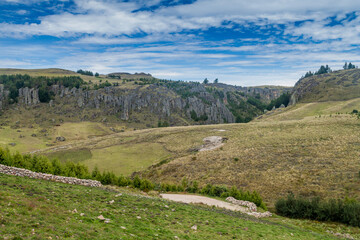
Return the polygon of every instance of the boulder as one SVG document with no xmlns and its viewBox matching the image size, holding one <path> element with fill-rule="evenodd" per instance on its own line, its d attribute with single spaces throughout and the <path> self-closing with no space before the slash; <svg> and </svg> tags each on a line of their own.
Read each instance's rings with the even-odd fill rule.
<svg viewBox="0 0 360 240">
<path fill-rule="evenodd" d="M 60 137 L 56 137 L 56 141 L 66 141 L 65 137 L 59 136 Z"/>
</svg>

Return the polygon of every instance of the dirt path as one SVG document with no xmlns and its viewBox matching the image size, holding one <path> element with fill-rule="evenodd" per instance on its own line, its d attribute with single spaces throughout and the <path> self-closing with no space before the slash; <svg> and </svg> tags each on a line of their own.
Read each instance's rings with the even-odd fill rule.
<svg viewBox="0 0 360 240">
<path fill-rule="evenodd" d="M 165 199 L 184 203 L 190 203 L 205 204 L 211 206 L 217 206 L 215 207 L 223 208 L 234 211 L 239 211 L 245 213 L 249 212 L 247 208 L 236 205 L 226 202 L 202 196 L 193 195 L 181 194 L 161 194 L 160 196 Z"/>
</svg>

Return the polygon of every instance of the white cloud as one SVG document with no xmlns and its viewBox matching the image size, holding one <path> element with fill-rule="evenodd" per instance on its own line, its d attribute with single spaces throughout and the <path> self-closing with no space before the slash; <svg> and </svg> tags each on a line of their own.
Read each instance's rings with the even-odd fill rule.
<svg viewBox="0 0 360 240">
<path fill-rule="evenodd" d="M 329 64 L 335 68 L 340 68 L 343 61 L 360 62 L 358 54 L 360 39 L 360 18 L 358 12 L 353 20 L 345 20 L 346 14 L 360 9 L 360 1 L 346 0 L 317 0 L 287 0 L 254 0 L 250 1 L 238 0 L 198 0 L 192 4 L 160 8 L 154 11 L 134 11 L 141 7 L 150 7 L 158 4 L 161 0 L 122 2 L 111 0 L 75 0 L 76 6 L 71 12 L 63 12 L 39 18 L 41 23 L 27 24 L 18 24 L 0 23 L 0 37 L 26 37 L 36 35 L 49 35 L 61 38 L 60 46 L 47 46 L 40 48 L 33 47 L 28 49 L 15 47 L 11 49 L 1 48 L 7 59 L 18 59 L 9 62 L 9 66 L 28 66 L 29 62 L 20 60 L 19 56 L 30 59 L 35 63 L 30 66 L 61 67 L 75 70 L 79 68 L 89 69 L 103 73 L 108 73 L 113 71 L 146 72 L 152 73 L 157 77 L 200 81 L 206 77 L 240 85 L 276 84 L 291 85 L 306 71 L 315 69 L 321 64 Z M 186 30 L 204 30 L 211 27 L 220 28 L 229 28 L 240 34 L 245 30 L 259 29 L 255 32 L 263 37 L 233 39 L 218 42 L 205 39 L 202 35 L 189 34 Z M 335 17 L 341 24 L 331 25 L 328 17 Z M 297 26 L 294 21 L 311 20 Z M 26 0 L 25 3 L 36 3 L 42 1 Z M 106 50 L 96 50 L 100 44 Z M 1 60 L 0 64 L 6 64 L 6 60 Z M 21 2 L 14 0 L 6 0 L 10 2 Z M 65 37 L 77 37 L 69 40 Z M 42 58 L 50 60 L 37 61 Z M 65 48 L 61 49 L 63 43 Z"/>
<path fill-rule="evenodd" d="M 28 13 L 28 11 L 24 10 L 19 10 L 15 12 L 20 15 L 24 15 Z"/>
</svg>

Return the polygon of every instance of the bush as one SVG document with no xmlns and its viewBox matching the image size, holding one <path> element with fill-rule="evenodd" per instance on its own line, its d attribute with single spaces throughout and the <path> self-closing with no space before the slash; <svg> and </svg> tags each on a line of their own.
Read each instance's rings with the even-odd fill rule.
<svg viewBox="0 0 360 240">
<path fill-rule="evenodd" d="M 140 188 L 141 186 L 142 181 L 141 180 L 138 176 L 134 176 L 136 177 L 133 179 L 133 186 L 136 188 Z"/>
<path fill-rule="evenodd" d="M 338 222 L 346 224 L 357 227 L 360 227 L 360 203 L 354 200 L 344 199 L 346 200 L 334 199 L 330 199 L 326 201 L 321 201 L 320 198 L 306 199 L 299 197 L 295 198 L 293 194 L 289 194 L 287 199 L 280 199 L 275 203 L 276 212 L 280 215 L 292 218 L 309 219 L 321 221 L 329 221 Z"/>
<path fill-rule="evenodd" d="M 146 179 L 145 179 L 141 181 L 140 188 L 141 190 L 146 192 L 150 191 L 154 189 L 154 184 L 148 180 Z"/>
</svg>

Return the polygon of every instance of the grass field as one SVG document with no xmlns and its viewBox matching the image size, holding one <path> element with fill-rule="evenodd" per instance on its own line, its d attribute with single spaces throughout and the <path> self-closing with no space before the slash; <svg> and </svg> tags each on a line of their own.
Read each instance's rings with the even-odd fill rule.
<svg viewBox="0 0 360 240">
<path fill-rule="evenodd" d="M 164 149 L 163 149 L 162 145 L 157 143 L 140 143 L 136 144 L 113 146 L 99 149 L 95 149 L 91 150 L 92 155 L 91 159 L 88 159 L 82 162 L 82 163 L 86 165 L 92 170 L 96 165 L 102 171 L 107 170 L 107 171 L 111 170 L 116 174 L 130 175 L 134 172 L 144 170 L 148 167 L 159 162 L 159 161 L 166 159 L 171 155 Z"/>
<path fill-rule="evenodd" d="M 171 202 L 154 197 L 146 197 L 128 189 L 102 189 L 70 185 L 10 176 L 0 175 L 0 235 L 0 239 L 154 239 L 291 239 L 336 239 L 326 230 L 350 234 L 355 238 L 360 236 L 359 229 L 347 227 L 337 224 L 295 220 L 288 219 L 277 216 L 263 220 L 259 220 L 243 214 L 197 205 L 189 205 Z M 105 223 L 97 218 L 100 214 L 109 219 L 110 223 Z M 190 229 L 193 225 L 197 225 L 197 230 Z M 115 197 L 119 192 L 123 194 L 119 197 Z M 112 200 L 116 200 L 112 205 L 108 202 Z"/>
</svg>

